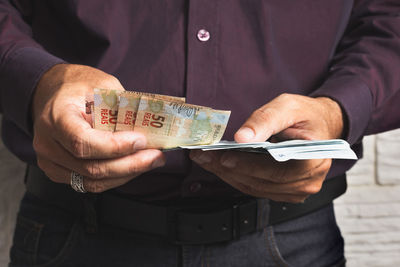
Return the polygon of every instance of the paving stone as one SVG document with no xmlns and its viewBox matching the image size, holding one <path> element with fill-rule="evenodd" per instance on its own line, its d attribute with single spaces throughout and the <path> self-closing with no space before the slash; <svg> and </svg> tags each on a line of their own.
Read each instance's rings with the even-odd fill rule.
<svg viewBox="0 0 400 267">
<path fill-rule="evenodd" d="M 373 185 L 371 186 L 349 186 L 346 193 L 335 201 L 337 203 L 357 204 L 376 203 L 395 203 L 400 202 L 400 185 L 392 186 L 383 186 Z"/>
<path fill-rule="evenodd" d="M 376 153 L 377 161 L 377 180 L 379 184 L 385 185 L 396 184 L 400 184 L 400 130 L 391 131 L 377 135 L 377 155 Z"/>
<path fill-rule="evenodd" d="M 400 253 L 396 252 L 388 253 L 381 252 L 377 253 L 352 253 L 346 254 L 347 262 L 347 267 L 395 267 L 400 266 Z"/>
<path fill-rule="evenodd" d="M 19 203 L 24 191 L 23 179 L 26 166 L 10 153 L 8 152 L 0 141 L 0 266 L 7 266 L 9 259 L 9 249 L 14 229 L 14 224 L 19 205 Z"/>
<path fill-rule="evenodd" d="M 336 214 L 336 218 L 376 218 L 378 219 L 384 217 L 392 217 L 396 216 L 400 217 L 400 202 L 395 203 L 379 203 L 357 204 L 349 204 L 345 203 L 337 204 L 335 202 Z"/>
<path fill-rule="evenodd" d="M 348 185 L 368 185 L 375 184 L 375 152 L 376 136 L 366 136 L 363 141 L 364 149 L 364 153 L 363 158 L 359 160 L 353 168 L 347 173 L 348 177 Z"/>
<path fill-rule="evenodd" d="M 394 252 L 398 251 L 400 254 L 400 232 L 396 231 L 382 233 L 377 231 L 361 235 L 353 235 L 346 239 L 347 251 L 356 253 L 375 253 L 379 251 L 386 252 Z"/>
</svg>

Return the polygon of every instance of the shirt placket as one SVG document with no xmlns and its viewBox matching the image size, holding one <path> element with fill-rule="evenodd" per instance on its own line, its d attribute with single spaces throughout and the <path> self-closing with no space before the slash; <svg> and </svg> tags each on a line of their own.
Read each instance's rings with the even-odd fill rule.
<svg viewBox="0 0 400 267">
<path fill-rule="evenodd" d="M 187 50 L 188 51 L 187 66 L 187 74 L 186 95 L 188 103 L 211 106 L 215 105 L 217 74 L 217 63 L 218 21 L 217 10 L 218 0 L 209 1 L 199 0 L 191 0 L 189 5 L 188 14 Z"/>
<path fill-rule="evenodd" d="M 188 11 L 187 44 L 187 65 L 186 88 L 186 98 L 188 103 L 207 106 L 211 107 L 215 107 L 216 101 L 217 79 L 218 41 L 218 0 L 212 0 L 208 1 L 202 0 L 190 0 Z M 182 196 L 191 196 L 201 194 L 202 191 L 207 190 L 204 186 L 204 170 L 199 170 L 199 166 L 192 166 L 192 170 L 184 180 L 182 186 Z"/>
</svg>

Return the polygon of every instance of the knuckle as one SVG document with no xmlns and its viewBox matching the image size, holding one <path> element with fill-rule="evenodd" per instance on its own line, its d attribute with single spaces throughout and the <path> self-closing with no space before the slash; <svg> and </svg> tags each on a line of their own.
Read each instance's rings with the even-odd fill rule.
<svg viewBox="0 0 400 267">
<path fill-rule="evenodd" d="M 116 86 L 116 87 L 121 85 L 120 81 L 119 80 L 119 79 L 114 76 L 111 75 L 110 80 L 110 82 Z"/>
<path fill-rule="evenodd" d="M 113 154 L 116 156 L 123 154 L 124 147 L 125 147 L 115 136 L 111 134 L 108 142 L 112 143 L 113 150 Z"/>
<path fill-rule="evenodd" d="M 309 185 L 308 185 L 303 188 L 302 193 L 309 195 L 315 194 L 319 192 L 321 190 L 322 184 L 313 183 Z"/>
<path fill-rule="evenodd" d="M 40 169 L 44 171 L 47 169 L 45 162 L 41 157 L 37 157 L 37 164 Z"/>
<path fill-rule="evenodd" d="M 271 180 L 277 183 L 285 183 L 291 180 L 291 178 L 287 176 L 287 170 L 286 168 L 282 168 L 278 167 L 279 168 L 273 168 L 271 171 Z"/>
<path fill-rule="evenodd" d="M 38 157 L 37 162 L 38 167 L 44 172 L 44 173 L 51 181 L 59 183 L 60 181 L 53 176 L 51 170 L 47 161 L 42 159 Z"/>
<path fill-rule="evenodd" d="M 103 182 L 95 180 L 96 181 L 86 179 L 85 190 L 89 192 L 96 193 L 101 193 L 107 190 Z"/>
<path fill-rule="evenodd" d="M 262 194 L 257 190 L 250 186 L 250 185 L 242 183 L 238 183 L 238 189 L 242 192 L 249 195 L 257 197 L 263 197 L 263 194 Z"/>
<path fill-rule="evenodd" d="M 49 174 L 48 172 L 44 171 L 45 175 L 52 181 L 56 183 L 60 183 L 59 179 L 56 178 Z"/>
<path fill-rule="evenodd" d="M 300 112 L 303 111 L 300 104 L 301 100 L 299 95 L 287 93 L 282 93 L 284 94 L 279 95 L 277 99 L 278 99 L 281 104 L 286 107 L 291 109 L 292 110 L 296 110 Z"/>
<path fill-rule="evenodd" d="M 253 116 L 259 118 L 264 121 L 267 121 L 274 117 L 274 110 L 270 108 L 261 108 L 259 109 L 258 109 L 253 112 Z"/>
<path fill-rule="evenodd" d="M 328 172 L 328 170 L 319 168 L 317 169 L 312 170 L 304 177 L 310 178 L 308 179 L 324 180 Z"/>
<path fill-rule="evenodd" d="M 282 99 L 286 99 L 290 97 L 290 94 L 288 93 L 283 93 L 279 95 L 278 98 Z"/>
<path fill-rule="evenodd" d="M 322 178 L 324 179 L 327 174 L 328 173 L 330 168 L 331 162 L 330 160 L 323 160 L 317 164 L 313 163 L 312 163 L 306 167 L 304 171 L 302 171 L 299 177 L 306 179 L 318 179 Z M 313 162 L 314 160 L 313 161 L 309 161 L 309 162 Z"/>
<path fill-rule="evenodd" d="M 71 142 L 71 151 L 74 157 L 81 159 L 87 158 L 88 154 L 87 147 L 87 142 L 80 136 L 76 135 L 72 137 Z"/>
<path fill-rule="evenodd" d="M 278 101 L 284 103 L 287 101 L 291 101 L 291 98 L 290 94 L 286 93 L 283 93 L 279 95 L 276 99 Z"/>
<path fill-rule="evenodd" d="M 33 140 L 33 147 L 34 151 L 38 154 L 45 154 L 45 149 L 46 147 L 41 140 L 41 138 L 36 135 L 35 136 Z"/>
<path fill-rule="evenodd" d="M 121 83 L 120 83 L 119 79 L 112 75 L 108 74 L 107 74 L 102 82 L 103 86 L 112 89 L 117 89 L 122 87 Z"/>
<path fill-rule="evenodd" d="M 95 179 L 100 179 L 104 178 L 108 176 L 108 172 L 106 166 L 105 168 L 105 164 L 101 164 L 100 160 L 90 160 L 89 162 L 88 160 L 84 166 L 84 169 L 86 173 L 86 176 L 88 176 Z"/>
<path fill-rule="evenodd" d="M 327 174 L 329 171 L 331 167 L 332 163 L 332 159 L 324 159 L 322 162 L 321 167 L 321 171 L 325 174 L 323 175 L 327 175 Z"/>
<path fill-rule="evenodd" d="M 139 173 L 140 171 L 139 172 L 139 167 L 138 167 L 136 162 L 132 164 L 131 164 L 128 169 L 129 174 L 130 174 L 134 175 Z"/>
<path fill-rule="evenodd" d="M 141 159 L 137 159 L 131 164 L 130 165 L 128 170 L 130 174 L 137 174 L 141 173 L 150 167 L 150 163 L 147 163 L 145 160 Z"/>
<path fill-rule="evenodd" d="M 288 93 L 283 93 L 279 95 L 278 98 L 279 100 L 286 101 L 293 101 L 296 97 L 296 95 Z"/>
<path fill-rule="evenodd" d="M 41 144 L 40 146 L 39 137 L 38 139 L 37 135 L 35 135 L 33 141 L 33 148 L 37 153 L 41 148 Z"/>
</svg>

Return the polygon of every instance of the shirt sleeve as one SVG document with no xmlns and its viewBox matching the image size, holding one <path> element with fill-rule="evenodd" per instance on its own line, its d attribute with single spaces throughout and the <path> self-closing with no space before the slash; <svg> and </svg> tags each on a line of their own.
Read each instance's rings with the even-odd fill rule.
<svg viewBox="0 0 400 267">
<path fill-rule="evenodd" d="M 11 121 L 31 136 L 31 123 L 30 106 L 32 94 L 40 77 L 49 69 L 56 64 L 65 62 L 64 61 L 50 54 L 33 39 L 31 27 L 26 22 L 22 13 L 8 1 L 4 0 L 0 0 L 0 100 L 0 109 L 6 118 Z"/>
<path fill-rule="evenodd" d="M 326 96 L 332 98 L 340 104 L 347 118 L 346 130 L 347 134 L 346 138 L 352 145 L 360 140 L 367 132 L 378 132 L 388 130 L 387 126 L 394 127 L 400 122 L 394 115 L 383 118 L 387 122 L 378 124 L 372 118 L 374 114 L 387 112 L 391 109 L 384 104 L 390 103 L 400 89 L 400 77 L 398 73 L 400 68 L 400 6 L 397 0 L 361 0 L 355 2 L 348 26 L 338 46 L 331 65 L 327 80 L 310 96 Z"/>
</svg>

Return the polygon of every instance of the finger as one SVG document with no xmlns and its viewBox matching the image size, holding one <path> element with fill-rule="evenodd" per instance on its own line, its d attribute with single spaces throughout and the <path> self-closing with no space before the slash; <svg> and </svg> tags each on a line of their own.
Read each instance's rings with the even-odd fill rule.
<svg viewBox="0 0 400 267">
<path fill-rule="evenodd" d="M 83 183 L 85 190 L 89 192 L 96 193 L 100 193 L 110 189 L 115 188 L 124 184 L 128 182 L 139 175 L 141 174 L 139 172 L 135 175 L 117 178 L 99 179 L 93 179 L 84 176 Z M 38 159 L 38 165 L 52 181 L 58 183 L 70 184 L 71 180 L 71 175 L 72 171 L 45 159 Z"/>
<path fill-rule="evenodd" d="M 119 157 L 130 154 L 146 147 L 146 139 L 144 135 L 136 132 L 129 131 L 111 132 L 92 129 L 89 123 L 84 118 L 80 112 L 75 109 L 68 116 L 64 116 L 57 124 L 56 131 L 53 136 L 61 145 L 73 155 L 78 158 L 85 159 L 102 159 Z"/>
<path fill-rule="evenodd" d="M 71 168 L 72 169 L 86 176 L 94 179 L 117 178 L 128 176 L 137 175 L 165 165 L 165 158 L 163 154 L 160 150 L 152 149 L 145 149 L 147 150 L 142 150 L 130 155 L 119 158 L 107 160 L 82 160 L 85 162 L 80 162 Z"/>
<path fill-rule="evenodd" d="M 249 185 L 253 189 L 263 193 L 264 194 L 274 194 L 297 195 L 306 196 L 315 194 L 319 192 L 325 179 L 325 176 L 310 177 L 310 178 L 292 182 L 286 183 L 274 183 L 263 179 L 250 176 L 242 175 L 241 176 L 235 173 L 226 172 L 226 176 L 235 181 Z"/>
<path fill-rule="evenodd" d="M 37 156 L 37 164 L 38 166 L 46 175 L 48 177 L 54 182 L 59 183 L 64 183 L 68 184 L 70 181 L 70 176 L 69 178 L 67 177 L 68 173 L 71 174 L 71 171 L 47 159 Z"/>
<path fill-rule="evenodd" d="M 282 131 L 275 135 L 277 140 L 281 141 L 294 140 L 292 139 L 312 140 L 317 140 L 326 139 L 328 138 L 323 138 L 319 132 L 318 133 L 309 128 L 310 125 L 306 125 L 306 123 L 304 123 L 304 128 L 301 128 L 302 125 L 298 127 L 295 127 L 298 125 L 295 125 Z"/>
<path fill-rule="evenodd" d="M 279 191 L 271 192 L 267 190 L 263 190 L 259 187 L 254 187 L 242 182 L 240 178 L 234 175 L 229 175 L 220 171 L 216 173 L 223 181 L 229 184 L 236 189 L 244 193 L 255 197 L 262 198 L 267 198 L 272 200 L 281 202 L 298 203 L 304 202 L 304 201 L 308 196 L 307 194 L 303 194 L 299 193 L 300 194 L 290 193 L 283 193 Z"/>
<path fill-rule="evenodd" d="M 297 96 L 286 94 L 282 94 L 267 104 L 256 110 L 252 114 L 236 133 L 235 136 L 235 140 L 240 143 L 247 142 L 262 142 L 268 139 L 272 135 L 276 134 L 307 118 L 308 114 L 306 108 L 301 109 L 300 100 L 301 96 Z"/>
<path fill-rule="evenodd" d="M 204 168 L 206 163 L 209 169 L 215 170 L 223 168 L 242 175 L 248 175 L 276 183 L 286 183 L 292 181 L 300 180 L 316 176 L 325 176 L 330 167 L 331 161 L 330 159 L 300 160 L 293 160 L 285 162 L 277 162 L 268 155 L 242 152 L 226 151 L 227 152 L 213 151 L 206 152 L 200 151 L 192 151 L 190 155 L 191 159 L 193 160 Z"/>
<path fill-rule="evenodd" d="M 277 183 L 284 183 L 292 181 L 300 180 L 316 176 L 325 176 L 329 169 L 331 164 L 331 159 L 294 160 L 290 160 L 285 162 L 276 162 L 270 155 L 250 153 L 227 151 L 220 155 L 219 161 L 214 161 L 214 164 L 218 167 L 218 164 L 239 174 L 248 175 Z"/>
<path fill-rule="evenodd" d="M 101 179 L 100 180 L 96 179 L 92 179 L 87 177 L 84 177 L 83 182 L 85 190 L 89 192 L 96 193 L 101 193 L 108 190 L 118 187 L 125 184 L 131 180 L 138 176 L 139 175 L 134 175 L 136 176 L 123 177 L 119 178 Z"/>
<path fill-rule="evenodd" d="M 97 159 L 93 160 L 80 159 L 76 158 L 57 143 L 53 141 L 49 141 L 44 145 L 42 145 L 40 149 L 37 150 L 37 153 L 41 158 L 46 159 L 69 170 L 73 170 L 85 176 L 96 179 L 111 178 L 117 178 L 134 175 L 148 171 L 155 168 L 163 166 L 165 163 L 165 157 L 161 151 L 154 149 L 149 149 L 137 151 L 136 153 L 117 158 L 101 160 Z"/>
<path fill-rule="evenodd" d="M 202 167 L 207 170 L 218 175 L 229 183 L 235 181 L 247 187 L 249 191 L 254 190 L 260 192 L 263 194 L 277 193 L 282 194 L 307 195 L 314 194 L 320 191 L 327 172 L 321 172 L 321 174 L 300 178 L 295 177 L 286 182 L 281 181 L 280 179 L 268 180 L 263 177 L 255 177 L 252 172 L 248 172 L 245 174 L 239 172 L 235 169 L 227 168 L 213 164 L 214 160 L 209 163 L 203 164 Z"/>
</svg>

